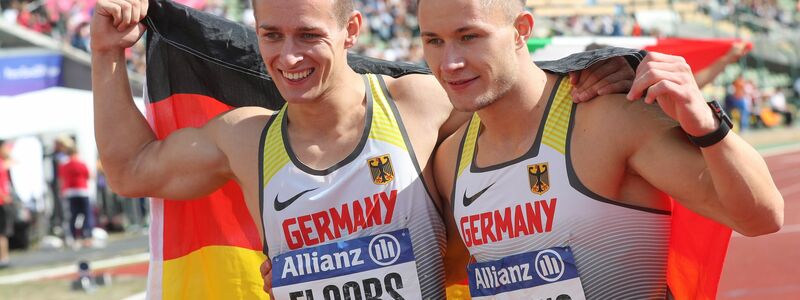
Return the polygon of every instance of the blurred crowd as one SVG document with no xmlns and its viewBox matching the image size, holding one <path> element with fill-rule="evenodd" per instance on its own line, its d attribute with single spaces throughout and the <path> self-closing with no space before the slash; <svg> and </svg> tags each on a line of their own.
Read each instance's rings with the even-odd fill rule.
<svg viewBox="0 0 800 300">
<path fill-rule="evenodd" d="M 127 199 L 113 193 L 107 185 L 101 165 L 89 164 L 89 160 L 80 153 L 73 137 L 65 135 L 54 138 L 40 137 L 24 137 L 4 141 L 0 139 L 0 268 L 9 266 L 7 248 L 27 249 L 35 242 L 41 249 L 58 249 L 64 247 L 75 249 L 104 247 L 109 232 L 135 232 L 148 226 L 148 202 L 144 199 Z"/>
<path fill-rule="evenodd" d="M 769 0 L 701 0 L 699 3 L 704 11 L 716 19 L 732 19 L 737 14 L 749 14 L 764 19 L 773 20 L 787 26 L 796 27 L 800 26 L 800 17 L 797 12 L 800 11 L 800 1 L 794 1 L 794 7 L 791 7 L 791 1 Z"/>
<path fill-rule="evenodd" d="M 365 16 L 365 24 L 359 45 L 354 51 L 358 53 L 389 60 L 422 63 L 422 53 L 416 16 L 416 0 L 355 0 L 356 6 Z M 50 36 L 84 51 L 89 51 L 89 21 L 96 0 L 0 0 L 2 11 L 2 22 L 20 25 Z M 798 26 L 800 2 L 795 1 L 796 7 L 788 7 L 778 0 L 703 0 L 698 3 L 706 13 L 718 19 L 729 19 L 736 13 L 751 14 L 758 17 L 774 20 L 790 26 Z M 551 19 L 555 28 L 562 28 L 574 35 L 623 36 L 657 35 L 657 33 L 643 32 L 633 16 L 624 14 L 620 11 L 616 16 L 585 16 L 581 15 Z M 250 0 L 174 0 L 182 4 L 252 26 L 254 21 Z M 138 73 L 144 73 L 144 46 L 138 45 L 128 50 L 129 68 Z"/>
<path fill-rule="evenodd" d="M 424 64 L 416 14 L 416 0 L 355 0 L 356 8 L 364 14 L 364 23 L 358 45 L 352 51 L 360 54 L 392 61 L 400 61 Z M 2 11 L 2 22 L 20 25 L 50 36 L 83 51 L 89 51 L 89 22 L 96 0 L 0 0 Z M 615 16 L 597 16 L 579 15 L 567 17 L 557 17 L 546 19 L 552 28 L 540 29 L 544 36 L 566 33 L 573 35 L 616 36 L 658 36 L 659 32 L 646 32 L 639 25 L 633 15 L 624 14 L 620 6 Z M 789 26 L 798 26 L 800 22 L 800 1 L 760 0 L 700 0 L 699 5 L 704 12 L 717 19 L 728 19 L 737 14 L 748 14 L 760 18 L 774 20 Z M 250 0 L 173 0 L 184 5 L 254 27 L 255 23 Z M 763 101 L 774 97 L 779 100 L 784 90 L 779 89 L 746 96 L 748 105 L 739 105 L 745 116 L 756 116 L 750 113 L 765 105 L 760 104 L 780 101 Z M 145 44 L 141 42 L 127 50 L 128 68 L 135 73 L 145 74 Z M 731 98 L 743 98 L 745 84 L 740 80 L 729 94 Z M 587 5 L 592 5 L 595 0 L 587 0 Z M 773 105 L 780 111 L 782 105 Z"/>
<path fill-rule="evenodd" d="M 744 77 L 739 75 L 726 90 L 724 105 L 729 114 L 734 121 L 736 129 L 741 132 L 747 131 L 753 129 L 774 127 L 781 126 L 793 126 L 797 112 L 797 107 L 787 100 L 793 93 L 800 94 L 800 79 L 797 80 L 796 87 L 796 91 L 786 87 L 764 88 L 759 87 L 756 81 Z"/>
</svg>

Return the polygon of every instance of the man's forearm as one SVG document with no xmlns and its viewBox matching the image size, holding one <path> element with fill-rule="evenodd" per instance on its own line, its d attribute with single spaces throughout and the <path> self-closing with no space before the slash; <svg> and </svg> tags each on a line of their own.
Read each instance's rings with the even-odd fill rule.
<svg viewBox="0 0 800 300">
<path fill-rule="evenodd" d="M 738 136 L 730 133 L 723 141 L 701 150 L 715 188 L 719 203 L 738 231 L 745 235 L 759 235 L 773 232 L 779 229 L 783 222 L 783 200 L 772 179 L 766 164 L 759 153 Z"/>
<path fill-rule="evenodd" d="M 119 180 L 127 165 L 146 144 L 156 139 L 147 122 L 133 102 L 125 63 L 124 50 L 120 49 L 106 52 L 93 52 L 92 57 L 92 84 L 94 100 L 94 118 L 96 139 L 99 155 L 111 182 Z"/>
</svg>

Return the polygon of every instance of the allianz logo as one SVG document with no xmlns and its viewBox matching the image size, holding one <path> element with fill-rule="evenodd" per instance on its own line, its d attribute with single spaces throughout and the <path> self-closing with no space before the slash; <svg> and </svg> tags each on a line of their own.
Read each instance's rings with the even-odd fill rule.
<svg viewBox="0 0 800 300">
<path fill-rule="evenodd" d="M 338 251 L 331 253 L 325 253 L 321 254 L 316 251 L 309 253 L 301 253 L 284 257 L 283 266 L 281 273 L 281 278 L 303 276 L 339 270 L 359 266 L 365 264 L 364 258 L 362 254 L 362 247 L 351 249 Z M 387 234 L 380 234 L 372 238 L 367 249 L 370 259 L 376 264 L 380 266 L 388 266 L 394 264 L 401 256 L 401 246 L 398 240 L 394 236 Z"/>
<path fill-rule="evenodd" d="M 394 264 L 400 257 L 401 251 L 401 247 L 399 241 L 394 236 L 387 234 L 381 234 L 374 237 L 370 243 L 368 248 L 370 257 L 375 263 L 381 266 L 386 266 Z"/>
<path fill-rule="evenodd" d="M 538 253 L 535 260 L 535 269 L 540 278 L 548 282 L 554 282 L 559 280 L 563 275 L 565 271 L 565 263 L 559 253 L 551 249 L 547 249 Z"/>
</svg>

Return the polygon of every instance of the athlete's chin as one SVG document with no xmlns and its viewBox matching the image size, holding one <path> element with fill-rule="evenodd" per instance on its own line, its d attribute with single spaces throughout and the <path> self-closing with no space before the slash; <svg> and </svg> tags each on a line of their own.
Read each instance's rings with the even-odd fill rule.
<svg viewBox="0 0 800 300">
<path fill-rule="evenodd" d="M 316 102 L 319 97 L 318 94 L 311 91 L 302 92 L 298 91 L 293 91 L 290 93 L 281 93 L 287 103 L 292 104 L 301 104 L 312 103 Z"/>
<path fill-rule="evenodd" d="M 455 110 L 461 112 L 466 112 L 470 113 L 472 112 L 476 112 L 490 105 L 494 101 L 484 101 L 480 99 L 475 98 L 455 99 L 451 97 L 452 103 Z"/>
</svg>

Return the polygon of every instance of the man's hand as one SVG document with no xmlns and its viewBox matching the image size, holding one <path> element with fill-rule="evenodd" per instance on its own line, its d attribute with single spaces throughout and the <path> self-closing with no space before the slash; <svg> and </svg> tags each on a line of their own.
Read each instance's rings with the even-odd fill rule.
<svg viewBox="0 0 800 300">
<path fill-rule="evenodd" d="M 691 68 L 682 57 L 650 52 L 641 63 L 638 68 L 633 84 L 627 98 L 632 101 L 645 97 L 644 102 L 650 104 L 657 102 L 664 112 L 673 119 L 679 122 L 684 131 L 693 136 L 702 136 L 712 132 L 718 128 L 718 121 L 709 108 L 695 81 Z"/>
<path fill-rule="evenodd" d="M 145 31 L 145 27 L 140 22 L 146 15 L 148 8 L 148 0 L 100 0 L 96 3 L 95 12 L 91 21 L 91 48 L 92 52 L 103 52 L 111 50 L 118 50 L 127 48 L 135 44 Z"/>
<path fill-rule="evenodd" d="M 584 70 L 570 73 L 570 80 L 574 87 L 571 95 L 574 102 L 578 103 L 588 101 L 599 95 L 603 95 L 628 92 L 631 87 L 635 75 L 634 71 L 623 57 L 614 57 L 595 64 Z"/>
<path fill-rule="evenodd" d="M 727 53 L 725 54 L 724 58 L 728 64 L 736 62 L 742 57 L 748 53 L 752 50 L 752 44 L 743 41 L 739 41 L 734 43 Z"/>
<path fill-rule="evenodd" d="M 260 268 L 261 275 L 264 281 L 263 290 L 270 295 L 270 299 L 275 299 L 271 291 L 272 275 L 272 268 L 271 259 L 267 258 L 262 264 Z"/>
</svg>

